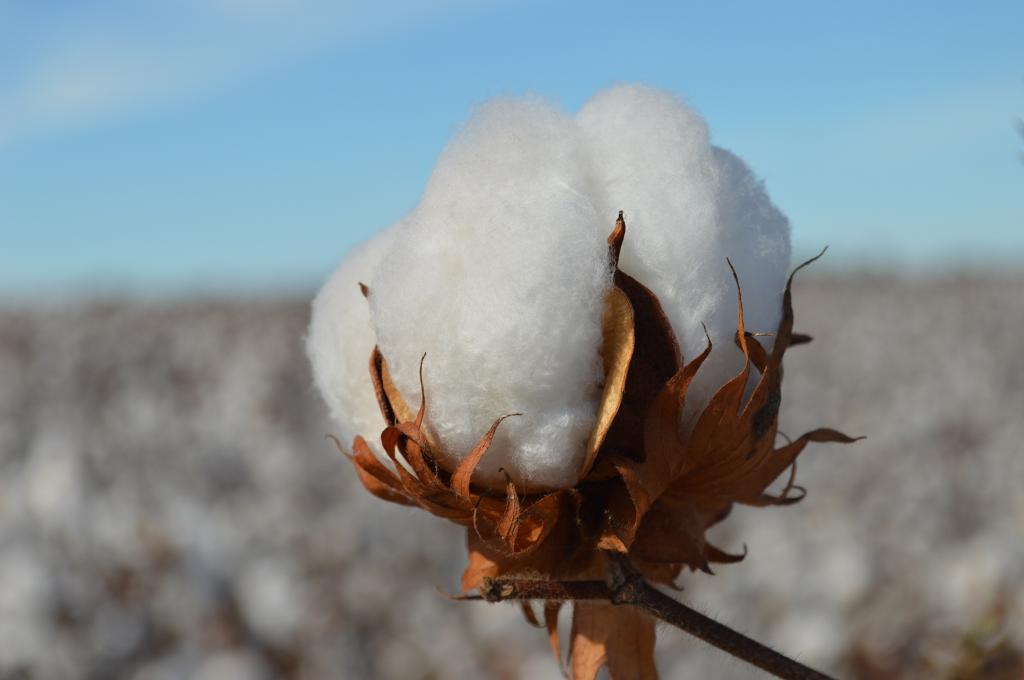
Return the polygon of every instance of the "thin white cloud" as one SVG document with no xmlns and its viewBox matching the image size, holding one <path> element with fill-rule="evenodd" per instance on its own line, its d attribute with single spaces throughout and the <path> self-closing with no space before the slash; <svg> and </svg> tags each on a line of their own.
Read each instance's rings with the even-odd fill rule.
<svg viewBox="0 0 1024 680">
<path fill-rule="evenodd" d="M 104 5 L 80 3 L 90 11 L 75 8 L 55 11 L 25 9 L 20 13 L 0 12 L 0 58 L 0 144 L 192 96 L 236 79 L 248 77 L 262 70 L 297 61 L 323 50 L 397 31 L 453 8 L 482 3 L 471 0 L 449 0 L 421 3 L 410 0 L 387 0 L 374 3 L 315 0 L 155 0 L 145 3 L 114 2 Z"/>
</svg>

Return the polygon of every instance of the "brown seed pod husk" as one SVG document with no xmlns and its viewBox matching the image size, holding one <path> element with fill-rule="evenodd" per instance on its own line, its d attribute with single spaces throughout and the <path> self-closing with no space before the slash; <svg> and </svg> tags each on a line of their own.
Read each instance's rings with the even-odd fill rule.
<svg viewBox="0 0 1024 680">
<path fill-rule="evenodd" d="M 707 542 L 706 530 L 726 517 L 735 503 L 757 506 L 793 504 L 803 498 L 803 490 L 794 484 L 796 459 L 810 442 L 852 442 L 857 440 L 829 428 L 815 429 L 776 449 L 784 354 L 789 347 L 811 341 L 809 336 L 793 333 L 792 277 L 813 259 L 796 268 L 786 284 L 781 320 L 770 352 L 744 326 L 742 292 L 734 269 L 738 303 L 736 343 L 744 355 L 743 369 L 715 392 L 688 432 L 680 427 L 689 386 L 713 348 L 709 337 L 703 352 L 685 362 L 669 321 L 655 293 L 617 267 L 626 228 L 621 212 L 608 242 L 615 283 L 605 302 L 601 355 L 605 376 L 595 426 L 587 442 L 579 483 L 571 489 L 519 488 L 508 478 L 502 490 L 477 484 L 472 477 L 503 420 L 519 414 L 499 415 L 467 456 L 455 457 L 440 449 L 425 422 L 427 399 L 420 367 L 421 401 L 414 413 L 392 379 L 384 357 L 376 347 L 370 359 L 370 376 L 386 426 L 379 440 L 392 466 L 381 461 L 362 437 L 356 437 L 349 455 L 365 488 L 383 500 L 418 507 L 468 528 L 469 562 L 461 580 L 464 592 L 479 588 L 484 579 L 525 575 L 565 580 L 601 577 L 609 551 L 625 554 L 646 580 L 671 586 L 684 568 L 711 572 L 711 564 L 741 561 L 746 555 L 727 552 Z M 593 679 L 601 667 L 608 666 L 614 678 L 654 678 L 654 623 L 647 615 L 628 607 L 596 602 L 576 602 L 569 653 L 574 678 Z M 560 602 L 545 605 L 545 621 L 556 657 L 561 655 L 556 623 Z M 788 468 L 791 476 L 783 491 L 775 496 L 766 489 Z M 450 471 L 444 465 L 461 458 Z"/>
</svg>

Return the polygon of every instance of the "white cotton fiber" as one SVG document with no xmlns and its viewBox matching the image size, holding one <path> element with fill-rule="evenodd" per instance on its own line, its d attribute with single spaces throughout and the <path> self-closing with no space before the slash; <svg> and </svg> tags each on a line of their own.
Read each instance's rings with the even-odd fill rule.
<svg viewBox="0 0 1024 680">
<path fill-rule="evenodd" d="M 557 488 L 575 483 L 595 417 L 603 377 L 599 355 L 603 301 L 611 284 L 605 239 L 619 210 L 624 210 L 628 227 L 620 266 L 657 293 L 689 360 L 706 346 L 701 323 L 705 323 L 716 346 L 692 386 L 683 420 L 690 422 L 715 390 L 740 370 L 743 358 L 732 342 L 736 327 L 736 291 L 725 257 L 731 258 L 742 282 L 748 330 L 775 331 L 790 258 L 788 223 L 741 159 L 711 144 L 705 122 L 672 95 L 643 86 L 619 86 L 598 94 L 573 118 L 536 99 L 502 99 L 482 106 L 442 153 L 417 209 L 390 231 L 351 254 L 316 299 L 308 346 L 318 385 L 347 439 L 358 433 L 375 440 L 383 426 L 365 367 L 376 338 L 410 407 L 419 406 L 419 358 L 426 352 L 427 423 L 450 469 L 468 454 L 497 417 L 515 412 L 524 414 L 503 423 L 475 478 L 477 482 L 502 483 L 505 470 L 521 489 Z M 370 314 L 355 285 L 359 279 L 370 284 Z"/>
<path fill-rule="evenodd" d="M 331 276 L 313 301 L 311 322 L 306 341 L 307 353 L 312 364 L 314 380 L 340 430 L 339 435 L 343 444 L 348 448 L 356 435 L 362 435 L 370 444 L 377 441 L 385 423 L 378 407 L 369 372 L 369 361 L 375 342 L 367 302 L 357 284 L 368 282 L 393 238 L 396 227 L 376 234 L 368 241 L 352 249 Z"/>
<path fill-rule="evenodd" d="M 603 215 L 624 209 L 628 230 L 619 266 L 653 290 L 659 297 L 677 335 L 687 361 L 707 345 L 701 323 L 706 324 L 715 348 L 691 386 L 685 419 L 702 409 L 712 392 L 742 369 L 742 355 L 733 343 L 737 316 L 736 290 L 725 257 L 732 259 L 743 288 L 746 325 L 752 331 L 774 331 L 780 318 L 782 294 L 790 262 L 789 221 L 775 207 L 743 161 L 731 153 L 711 145 L 705 121 L 670 94 L 644 86 L 626 84 L 597 94 L 576 116 L 585 137 L 599 181 L 598 199 Z"/>
<path fill-rule="evenodd" d="M 464 458 L 497 417 L 518 411 L 524 415 L 504 421 L 475 479 L 501 483 L 504 469 L 521 487 L 557 487 L 575 483 L 594 421 L 603 377 L 599 356 L 603 300 L 611 282 L 604 234 L 612 220 L 595 210 L 590 167 L 573 119 L 537 99 L 494 101 L 481 107 L 441 155 L 420 204 L 396 235 L 395 244 L 372 280 L 370 300 L 376 335 L 398 385 L 414 406 L 419 400 L 418 365 L 424 351 L 429 423 L 446 453 L 456 460 Z"/>
</svg>

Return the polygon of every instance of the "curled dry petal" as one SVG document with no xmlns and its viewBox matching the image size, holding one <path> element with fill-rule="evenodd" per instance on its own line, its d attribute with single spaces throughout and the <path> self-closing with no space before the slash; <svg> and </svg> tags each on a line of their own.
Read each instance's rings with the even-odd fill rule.
<svg viewBox="0 0 1024 680">
<path fill-rule="evenodd" d="M 468 456 L 459 464 L 452 479 L 451 488 L 458 497 L 469 500 L 473 496 L 470 490 L 470 481 L 473 472 L 488 449 L 500 425 L 506 418 L 521 415 L 517 413 L 499 417 L 491 426 L 489 430 L 475 446 Z"/>
<path fill-rule="evenodd" d="M 537 547 L 558 520 L 561 505 L 556 493 L 522 500 L 511 481 L 507 484 L 503 498 L 485 491 L 473 490 L 471 483 L 472 471 L 486 453 L 500 424 L 508 415 L 498 418 L 456 470 L 452 474 L 439 466 L 435 447 L 423 426 L 426 409 L 426 390 L 418 410 L 414 415 L 388 376 L 386 362 L 376 348 L 370 360 L 371 379 L 375 387 L 381 411 L 388 425 L 381 435 L 381 445 L 393 464 L 389 469 L 375 456 L 360 436 L 353 443 L 354 452 L 350 457 L 364 485 L 378 497 L 408 505 L 418 505 L 432 513 L 473 529 L 484 541 L 496 543 L 511 556 L 526 553 Z"/>
</svg>

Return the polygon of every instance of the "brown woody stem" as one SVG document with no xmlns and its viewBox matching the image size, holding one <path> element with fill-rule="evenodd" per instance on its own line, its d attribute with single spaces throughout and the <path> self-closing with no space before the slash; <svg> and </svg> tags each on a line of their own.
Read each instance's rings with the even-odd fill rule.
<svg viewBox="0 0 1024 680">
<path fill-rule="evenodd" d="M 517 579 L 484 579 L 479 598 L 491 602 L 538 599 L 563 601 L 584 600 L 599 600 L 638 607 L 650 615 L 686 632 L 731 655 L 755 666 L 777 677 L 789 680 L 831 680 L 829 676 L 801 664 L 697 611 L 657 590 L 623 559 L 612 559 L 607 581 L 560 581 Z"/>
</svg>

